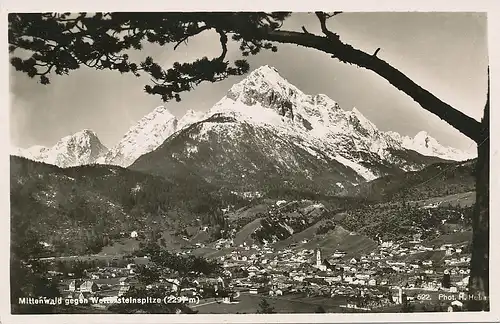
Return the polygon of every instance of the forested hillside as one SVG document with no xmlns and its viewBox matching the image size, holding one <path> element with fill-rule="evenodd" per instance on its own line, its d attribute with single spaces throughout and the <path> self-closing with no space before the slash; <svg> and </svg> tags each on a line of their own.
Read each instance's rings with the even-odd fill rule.
<svg viewBox="0 0 500 324">
<path fill-rule="evenodd" d="M 174 231 L 184 224 L 216 224 L 222 220 L 220 209 L 228 204 L 235 205 L 242 203 L 241 199 L 213 188 L 201 179 L 192 178 L 174 182 L 165 179 L 118 167 L 92 165 L 66 169 L 17 157 L 11 157 L 11 218 L 13 225 L 34 230 L 59 253 L 95 253 L 115 239 L 128 235 L 133 231 L 138 231 L 143 238 L 160 229 L 170 229 Z"/>
</svg>

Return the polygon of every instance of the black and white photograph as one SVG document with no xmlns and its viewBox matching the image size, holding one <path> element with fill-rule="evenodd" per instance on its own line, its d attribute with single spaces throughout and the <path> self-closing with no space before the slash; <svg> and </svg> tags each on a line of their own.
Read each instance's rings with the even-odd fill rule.
<svg viewBox="0 0 500 324">
<path fill-rule="evenodd" d="M 10 311 L 11 315 L 56 314 L 193 314 L 200 318 L 215 314 L 322 314 L 453 313 L 490 313 L 490 94 L 490 63 L 487 12 L 295 11 L 121 11 L 118 6 L 115 11 L 7 12 L 9 120 L 10 194 L 9 265 Z"/>
</svg>

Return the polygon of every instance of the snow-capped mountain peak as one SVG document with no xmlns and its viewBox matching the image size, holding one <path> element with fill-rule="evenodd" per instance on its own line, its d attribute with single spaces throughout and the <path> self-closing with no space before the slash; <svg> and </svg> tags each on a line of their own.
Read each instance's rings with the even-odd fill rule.
<svg viewBox="0 0 500 324">
<path fill-rule="evenodd" d="M 425 131 L 420 132 L 414 137 L 402 136 L 395 132 L 383 132 L 356 108 L 349 111 L 342 109 L 339 104 L 324 94 L 307 95 L 280 75 L 275 68 L 265 65 L 253 71 L 244 79 L 231 87 L 225 96 L 205 114 L 189 109 L 179 121 L 165 106 L 158 106 L 136 123 L 112 149 L 103 154 L 107 149 L 102 146 L 95 133 L 87 129 L 62 139 L 52 148 L 38 146 L 23 150 L 18 155 L 29 156 L 33 159 L 64 166 L 90 163 L 94 162 L 128 167 L 141 156 L 155 150 L 170 137 L 185 130 L 190 125 L 205 120 L 200 126 L 205 137 L 212 127 L 223 129 L 243 124 L 262 129 L 278 138 L 285 138 L 293 140 L 299 149 L 307 151 L 314 156 L 319 152 L 318 159 L 322 156 L 329 160 L 334 160 L 350 168 L 363 178 L 369 180 L 381 175 L 376 165 L 383 165 L 387 168 L 393 168 L 396 163 L 401 170 L 416 170 L 423 165 L 399 158 L 406 155 L 390 153 L 397 151 L 414 150 L 424 155 L 453 160 L 464 160 L 472 157 L 458 150 L 441 145 Z M 70 157 L 67 163 L 57 158 L 48 158 L 53 155 Z M 230 128 L 226 136 L 238 136 Z M 94 152 L 85 158 L 78 158 L 88 151 Z M 216 120 L 225 120 L 225 125 L 219 124 Z M 192 153 L 197 150 L 191 147 Z M 213 116 L 223 117 L 218 119 Z M 98 155 L 102 156 L 95 160 Z"/>
<path fill-rule="evenodd" d="M 171 135 L 176 131 L 178 122 L 177 118 L 164 106 L 160 106 L 139 120 L 137 124 L 130 128 L 128 132 L 123 136 L 119 143 L 109 150 L 107 154 L 98 161 L 99 163 L 117 165 L 125 167 L 134 162 L 138 157 L 155 149 L 160 145 Z"/>
<path fill-rule="evenodd" d="M 159 106 L 143 117 L 134 125 L 127 132 L 117 144 L 109 150 L 102 145 L 97 136 L 92 130 L 86 129 L 60 139 L 54 147 L 50 148 L 38 145 L 25 149 L 11 148 L 11 154 L 28 158 L 34 160 L 64 167 L 81 165 L 93 163 L 117 165 L 126 167 L 133 163 L 137 158 L 156 149 L 169 137 L 177 131 L 201 120 L 205 114 L 189 109 L 180 121 L 164 106 Z"/>
<path fill-rule="evenodd" d="M 275 101 L 284 100 L 284 99 L 291 100 L 295 97 L 304 95 L 304 93 L 281 76 L 275 68 L 265 65 L 253 71 L 244 79 L 238 83 L 232 86 L 228 92 L 227 97 L 233 100 L 242 102 L 251 106 L 259 101 L 263 106 L 268 107 L 272 105 Z"/>
<path fill-rule="evenodd" d="M 323 94 L 307 95 L 280 75 L 275 68 L 266 65 L 251 72 L 248 77 L 231 87 L 226 96 L 219 101 L 206 115 L 208 117 L 216 113 L 220 113 L 246 119 L 252 122 L 274 126 L 289 134 L 299 130 L 319 140 L 323 140 L 326 135 L 334 138 L 333 134 L 341 134 L 348 137 L 354 134 L 362 133 L 366 136 L 380 136 L 381 132 L 356 108 L 351 111 L 344 111 L 334 100 Z M 342 136 L 335 136 L 339 141 Z"/>
<path fill-rule="evenodd" d="M 414 150 L 424 155 L 448 159 L 463 159 L 463 155 L 457 150 L 442 147 L 439 143 L 422 132 L 416 138 L 415 143 L 408 144 L 406 138 L 394 132 L 382 132 L 355 107 L 350 111 L 343 110 L 334 100 L 323 94 L 307 95 L 280 75 L 275 69 L 269 66 L 263 66 L 253 71 L 244 79 L 231 87 L 226 96 L 219 101 L 206 115 L 207 118 L 214 115 L 230 117 L 239 122 L 244 122 L 254 126 L 267 128 L 281 137 L 292 138 L 297 142 L 302 142 L 307 147 L 315 147 L 328 156 L 352 168 L 365 179 L 370 180 L 380 175 L 379 171 L 370 171 L 371 165 L 380 164 L 399 164 L 402 170 L 416 170 L 424 166 L 419 162 L 403 161 L 395 151 Z M 424 137 L 424 141 L 431 149 L 422 150 L 418 144 L 420 137 Z M 212 126 L 206 124 L 207 131 Z"/>
<path fill-rule="evenodd" d="M 137 126 L 141 125 L 150 124 L 148 121 L 152 121 L 156 124 L 162 121 L 169 120 L 176 117 L 164 106 L 158 106 L 150 113 L 144 116 L 139 122 Z"/>
<path fill-rule="evenodd" d="M 425 131 L 421 131 L 417 133 L 413 139 L 413 142 L 416 144 L 424 147 L 428 149 L 431 144 L 438 144 L 437 140 L 429 136 L 429 134 Z"/>
<path fill-rule="evenodd" d="M 226 96 L 214 105 L 199 123 L 176 133 L 158 149 L 137 160 L 130 168 L 159 175 L 170 176 L 170 170 L 181 164 L 185 169 L 194 170 L 208 182 L 239 192 L 255 192 L 275 185 L 318 190 L 326 190 L 327 194 L 336 194 L 348 187 L 389 174 L 419 170 L 440 160 L 433 157 L 427 157 L 411 152 L 403 146 L 403 137 L 396 133 L 386 133 L 380 130 L 356 108 L 348 111 L 343 109 L 333 100 L 325 95 L 307 95 L 285 79 L 273 67 L 263 66 L 252 72 L 244 79 L 231 87 Z M 439 156 L 437 152 L 431 152 L 433 156 Z"/>
<path fill-rule="evenodd" d="M 195 111 L 191 109 L 188 109 L 185 114 L 179 121 L 177 127 L 178 131 L 186 127 L 203 119 L 203 118 L 205 114 L 203 112 Z"/>
<path fill-rule="evenodd" d="M 168 138 L 176 132 L 202 119 L 205 114 L 189 109 L 179 121 L 165 106 L 159 106 L 138 121 L 136 125 L 132 126 L 119 142 L 104 156 L 98 162 L 104 164 L 118 165 L 123 167 L 127 167 L 133 163 L 139 157 L 156 149 Z"/>
<path fill-rule="evenodd" d="M 56 145 L 68 145 L 83 146 L 87 146 L 96 141 L 100 142 L 96 133 L 89 129 L 84 129 L 80 131 L 71 135 L 66 136 L 62 138 L 61 139 Z"/>
<path fill-rule="evenodd" d="M 109 150 L 101 143 L 96 133 L 89 129 L 85 129 L 74 134 L 63 137 L 52 147 L 48 147 L 36 145 L 26 149 L 18 149 L 11 154 L 13 154 L 37 161 L 56 165 L 60 167 L 69 167 L 95 163 L 98 158 Z"/>
<path fill-rule="evenodd" d="M 472 154 L 450 147 L 445 146 L 440 143 L 434 138 L 430 136 L 428 132 L 424 131 L 420 131 L 412 138 L 408 136 L 401 137 L 402 146 L 409 149 L 419 152 L 421 154 L 429 156 L 437 156 L 444 159 L 451 160 L 461 161 L 471 159 L 476 157 L 476 155 Z"/>
<path fill-rule="evenodd" d="M 379 131 L 375 124 L 374 124 L 363 115 L 357 108 L 353 108 L 351 112 L 351 116 L 350 120 L 352 124 L 357 126 L 359 125 L 362 129 L 362 130 L 367 132 L 372 136 L 379 132 Z"/>
</svg>

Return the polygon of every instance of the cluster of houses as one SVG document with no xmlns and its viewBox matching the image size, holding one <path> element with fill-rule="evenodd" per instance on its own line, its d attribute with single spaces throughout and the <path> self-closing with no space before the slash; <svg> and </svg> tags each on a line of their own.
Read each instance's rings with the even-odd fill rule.
<svg viewBox="0 0 500 324">
<path fill-rule="evenodd" d="M 214 278 L 209 277 L 193 278 L 188 282 L 183 282 L 173 274 L 172 277 L 159 276 L 158 282 L 151 283 L 146 285 L 138 280 L 137 273 L 137 265 L 141 264 L 149 267 L 150 265 L 147 258 L 135 258 L 132 263 L 129 263 L 123 266 L 117 266 L 99 267 L 95 269 L 84 271 L 84 277 L 80 278 L 68 278 L 62 280 L 59 288 L 61 292 L 61 296 L 66 299 L 80 300 L 80 304 L 87 303 L 94 307 L 105 308 L 117 302 L 120 297 L 124 296 L 134 287 L 148 290 L 156 288 L 163 288 L 173 296 L 186 297 L 197 297 L 200 299 L 206 296 L 207 292 L 221 292 L 220 297 L 229 302 L 233 295 L 225 292 L 229 291 L 227 280 L 219 276 Z M 99 299 L 98 303 L 92 302 Z M 231 274 L 226 272 L 227 276 Z"/>
<path fill-rule="evenodd" d="M 62 296 L 67 299 L 90 300 L 94 297 L 99 297 L 100 300 L 110 302 L 115 299 L 126 294 L 130 289 L 134 282 L 130 277 L 118 277 L 120 278 L 104 279 L 75 279 L 67 281 L 66 283 L 62 288 Z"/>
<path fill-rule="evenodd" d="M 465 291 L 468 281 L 470 256 L 464 253 L 464 247 L 459 244 L 445 244 L 434 247 L 424 246 L 418 236 L 407 242 L 381 242 L 376 250 L 365 255 L 349 257 L 345 251 L 333 251 L 327 260 L 322 257 L 320 250 L 300 249 L 295 246 L 276 251 L 270 246 L 248 245 L 233 246 L 233 242 L 229 240 L 223 243 L 234 248 L 219 258 L 227 272 L 231 273 L 234 285 L 239 289 L 247 290 L 251 294 L 261 294 L 276 296 L 304 292 L 313 296 L 351 296 L 363 292 L 372 297 L 368 304 L 380 306 L 385 303 L 401 303 L 400 290 L 417 289 L 432 291 L 445 290 L 452 292 Z M 442 286 L 443 273 L 450 273 L 452 285 L 448 288 Z M 387 290 L 391 291 L 390 297 L 386 295 Z"/>
<path fill-rule="evenodd" d="M 363 255 L 353 255 L 341 250 L 331 251 L 326 259 L 320 249 L 306 249 L 297 244 L 278 250 L 268 244 L 263 245 L 242 243 L 236 245 L 233 238 L 217 240 L 212 246 L 218 251 L 218 259 L 224 270 L 220 278 L 196 278 L 187 286 L 181 286 L 178 278 L 160 278 L 159 282 L 148 285 L 146 289 L 157 287 L 167 287 L 170 291 L 203 298 L 208 290 L 223 291 L 224 302 L 232 302 L 236 295 L 231 292 L 238 291 L 255 295 L 278 296 L 293 294 L 302 294 L 308 296 L 321 296 L 346 299 L 346 308 L 372 309 L 403 302 L 403 291 L 415 289 L 431 291 L 439 291 L 445 289 L 450 292 L 465 291 L 468 283 L 470 256 L 464 252 L 464 246 L 459 244 L 445 244 L 433 247 L 425 246 L 418 235 L 406 242 L 380 241 L 377 249 Z M 69 280 L 63 290 L 66 297 L 83 299 L 92 296 L 98 296 L 112 300 L 124 295 L 135 285 L 141 285 L 136 278 L 137 261 L 122 267 L 106 267 L 87 272 L 85 278 Z M 451 287 L 443 287 L 442 280 L 445 273 L 450 276 Z M 286 201 L 278 201 L 276 205 L 278 209 L 287 207 Z M 139 233 L 132 231 L 129 236 L 136 239 Z M 193 249 L 206 246 L 202 243 L 197 243 Z M 187 250 L 181 254 L 191 254 Z"/>
</svg>

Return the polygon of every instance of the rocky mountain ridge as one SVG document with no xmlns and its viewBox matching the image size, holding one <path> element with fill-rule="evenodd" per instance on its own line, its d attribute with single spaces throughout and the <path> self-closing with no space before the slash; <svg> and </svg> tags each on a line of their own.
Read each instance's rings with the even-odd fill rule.
<svg viewBox="0 0 500 324">
<path fill-rule="evenodd" d="M 249 74 L 245 79 L 231 87 L 227 94 L 209 110 L 201 120 L 174 134 L 153 152 L 143 155 L 131 165 L 132 169 L 168 177 L 171 164 L 179 163 L 198 173 L 209 182 L 233 189 L 241 195 L 259 195 L 259 191 L 264 191 L 283 186 L 328 194 L 340 194 L 348 187 L 386 175 L 419 170 L 432 163 L 445 162 L 442 158 L 423 155 L 404 146 L 402 136 L 395 133 L 381 131 L 356 109 L 345 111 L 334 101 L 325 95 L 307 95 L 286 80 L 272 67 L 264 66 Z"/>
<path fill-rule="evenodd" d="M 144 117 L 126 133 L 118 143 L 109 150 L 103 146 L 94 131 L 84 130 L 62 139 L 53 147 L 34 146 L 27 149 L 15 149 L 10 153 L 37 161 L 65 167 L 95 163 L 128 167 L 141 156 L 155 150 L 176 133 L 180 133 L 199 121 L 220 117 L 234 118 L 239 122 L 243 122 L 280 137 L 280 140 L 293 140 L 297 149 L 306 151 L 320 160 L 322 155 L 352 169 L 365 180 L 371 180 L 388 173 L 380 170 L 395 167 L 404 171 L 417 170 L 425 166 L 420 157 L 416 160 L 401 157 L 401 152 L 410 151 L 444 160 L 465 160 L 475 157 L 459 150 L 442 145 L 425 131 L 421 131 L 415 137 L 403 136 L 393 131 L 385 132 L 381 131 L 356 108 L 347 112 L 325 94 L 307 95 L 283 78 L 275 68 L 266 65 L 254 70 L 245 79 L 231 87 L 227 94 L 206 113 L 188 110 L 182 118 L 178 119 L 163 106 L 158 107 Z"/>
</svg>

